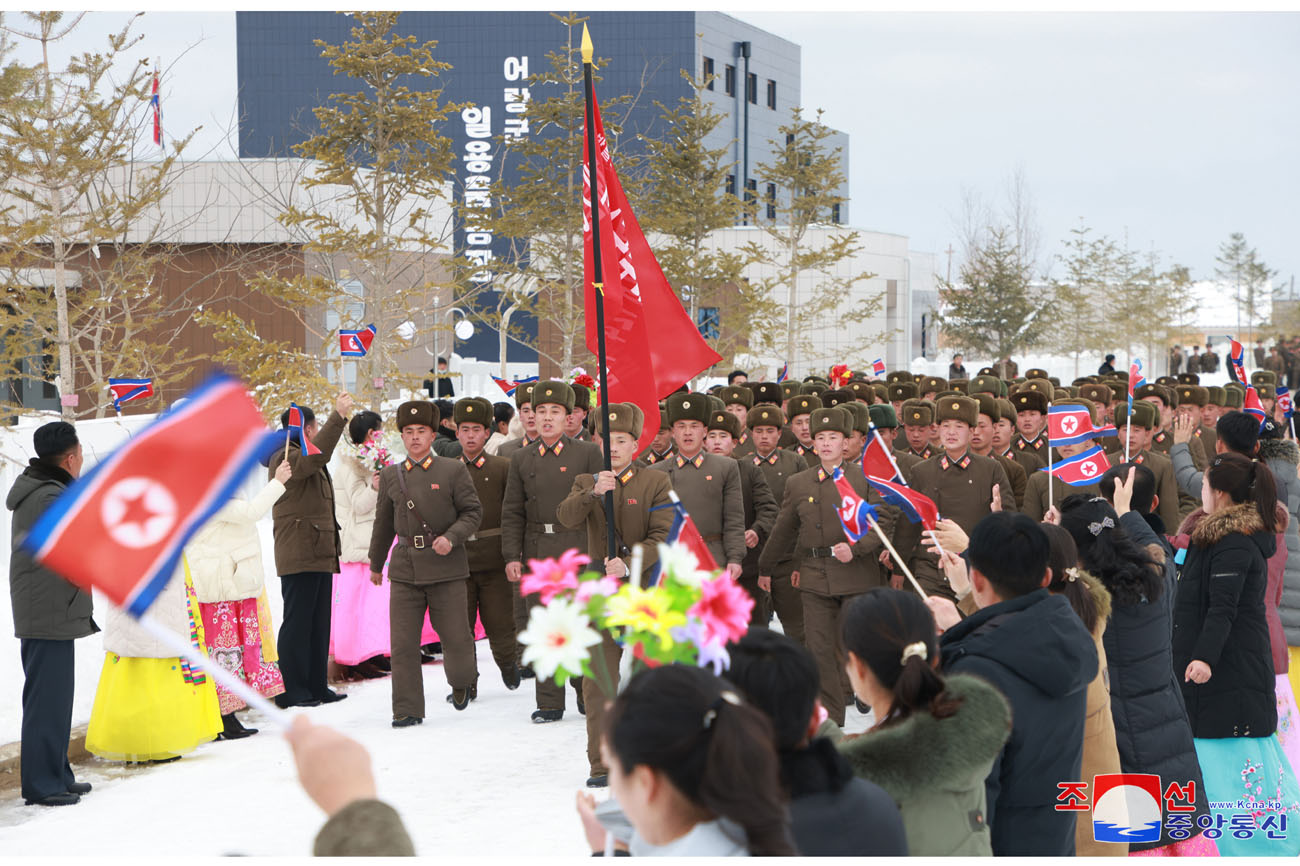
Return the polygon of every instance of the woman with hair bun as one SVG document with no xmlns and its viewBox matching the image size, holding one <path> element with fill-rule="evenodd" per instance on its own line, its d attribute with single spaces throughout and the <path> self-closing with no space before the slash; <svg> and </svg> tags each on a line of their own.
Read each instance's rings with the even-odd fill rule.
<svg viewBox="0 0 1300 866">
<path fill-rule="evenodd" d="M 913 593 L 878 587 L 854 599 L 845 609 L 840 630 L 847 655 L 846 668 L 856 696 L 873 708 L 877 722 L 869 731 L 840 745 L 856 774 L 883 787 L 895 800 L 901 810 L 910 856 L 992 855 L 990 833 L 984 817 L 987 813 L 985 780 L 1011 731 L 1011 710 L 1000 692 L 982 680 L 968 675 L 943 676 L 938 670 L 939 652 L 935 621 L 927 606 Z"/>
<path fill-rule="evenodd" d="M 776 856 L 796 854 L 791 838 L 772 725 L 766 714 L 745 701 L 738 689 L 704 669 L 679 664 L 645 670 L 632 679 L 607 712 L 601 745 L 602 761 L 609 769 L 609 789 L 633 828 L 628 846 L 632 856 Z M 594 802 L 589 795 L 579 794 L 579 809 L 594 853 L 604 849 L 604 835 L 593 814 Z"/>
<path fill-rule="evenodd" d="M 1226 452 L 1216 457 L 1202 479 L 1202 504 L 1205 514 L 1192 531 L 1175 601 L 1173 647 L 1175 673 L 1179 676 L 1209 801 L 1250 803 L 1246 809 L 1210 810 L 1227 821 L 1244 810 L 1253 816 L 1256 832 L 1242 840 L 1225 831 L 1217 842 L 1224 856 L 1260 855 L 1293 856 L 1300 852 L 1300 834 L 1292 830 L 1283 839 L 1269 838 L 1263 822 L 1300 819 L 1300 793 L 1295 772 L 1278 742 L 1275 679 L 1264 600 L 1267 578 L 1267 560 L 1275 551 L 1277 526 L 1275 481 L 1268 468 L 1243 456 Z"/>
</svg>

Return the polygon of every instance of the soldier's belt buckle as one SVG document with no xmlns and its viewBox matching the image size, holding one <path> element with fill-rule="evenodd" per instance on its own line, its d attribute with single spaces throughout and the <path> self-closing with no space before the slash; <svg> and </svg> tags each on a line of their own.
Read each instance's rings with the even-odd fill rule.
<svg viewBox="0 0 1300 866">
<path fill-rule="evenodd" d="M 425 546 L 425 538 L 423 534 L 419 534 L 413 538 L 413 544 L 414 548 L 419 549 L 423 549 Z"/>
</svg>

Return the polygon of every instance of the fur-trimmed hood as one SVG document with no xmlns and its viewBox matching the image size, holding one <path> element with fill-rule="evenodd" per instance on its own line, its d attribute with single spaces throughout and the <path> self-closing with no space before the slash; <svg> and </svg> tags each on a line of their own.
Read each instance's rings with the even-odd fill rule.
<svg viewBox="0 0 1300 866">
<path fill-rule="evenodd" d="M 1080 570 L 1079 575 L 1090 592 L 1097 608 L 1097 617 L 1094 637 L 1105 630 L 1106 621 L 1109 619 L 1112 608 L 1112 597 L 1110 592 L 1099 579 L 1087 572 Z"/>
<path fill-rule="evenodd" d="M 1285 439 L 1261 439 L 1258 443 L 1258 459 L 1262 461 L 1277 460 L 1287 462 L 1293 466 L 1300 465 L 1300 448 L 1295 441 Z"/>
<path fill-rule="evenodd" d="M 927 791 L 948 790 L 968 784 L 970 775 L 984 773 L 1011 734 L 1011 713 L 1008 703 L 996 689 L 979 678 L 955 673 L 945 679 L 948 691 L 963 700 L 954 716 L 937 720 L 927 712 L 920 712 L 897 724 L 869 732 L 841 744 L 841 750 L 857 774 L 877 783 L 899 801 L 924 796 Z"/>
<path fill-rule="evenodd" d="M 1209 547 L 1215 545 L 1231 534 L 1236 533 L 1249 536 L 1264 532 L 1263 522 L 1255 505 L 1250 502 L 1244 502 L 1203 516 L 1196 524 L 1191 533 L 1191 542 L 1199 547 Z"/>
</svg>

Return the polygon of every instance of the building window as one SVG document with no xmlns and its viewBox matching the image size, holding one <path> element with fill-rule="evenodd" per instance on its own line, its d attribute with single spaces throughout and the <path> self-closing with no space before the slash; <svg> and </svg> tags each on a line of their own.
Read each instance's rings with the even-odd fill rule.
<svg viewBox="0 0 1300 866">
<path fill-rule="evenodd" d="M 766 215 L 769 220 L 776 220 L 776 186 L 773 182 L 766 184 Z"/>
<path fill-rule="evenodd" d="M 703 57 L 703 76 L 706 82 L 706 89 L 712 91 L 715 89 L 713 80 L 714 76 L 714 59 L 709 57 Z"/>
<path fill-rule="evenodd" d="M 718 339 L 720 332 L 720 313 L 718 307 L 701 307 L 698 311 L 698 328 L 702 337 L 709 339 Z"/>
<path fill-rule="evenodd" d="M 748 73 L 746 83 L 746 98 L 752 104 L 757 104 L 757 75 L 754 73 Z"/>
<path fill-rule="evenodd" d="M 731 96 L 735 96 L 736 92 L 736 68 L 729 64 L 725 66 L 724 75 L 724 82 L 726 95 Z"/>
<path fill-rule="evenodd" d="M 726 194 L 733 196 L 736 194 L 736 178 L 734 174 L 728 174 L 726 177 L 725 188 Z"/>
<path fill-rule="evenodd" d="M 795 137 L 794 133 L 786 133 L 786 146 L 789 147 L 794 144 Z"/>
<path fill-rule="evenodd" d="M 745 203 L 748 205 L 754 205 L 757 195 L 757 182 L 753 179 L 745 180 Z"/>
<path fill-rule="evenodd" d="M 839 203 L 832 204 L 831 213 L 831 219 L 834 224 L 841 224 L 841 207 Z"/>
<path fill-rule="evenodd" d="M 770 109 L 776 109 L 776 81 L 768 79 L 767 84 L 767 106 Z"/>
</svg>

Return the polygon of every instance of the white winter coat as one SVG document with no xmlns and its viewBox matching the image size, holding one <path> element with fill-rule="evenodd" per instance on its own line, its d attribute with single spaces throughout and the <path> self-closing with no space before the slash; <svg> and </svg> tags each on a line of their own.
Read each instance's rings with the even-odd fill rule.
<svg viewBox="0 0 1300 866">
<path fill-rule="evenodd" d="M 129 614 L 110 603 L 105 621 L 103 644 L 105 651 L 128 657 L 149 658 L 175 658 L 180 654 L 142 629 Z M 189 644 L 189 624 L 183 567 L 178 565 L 175 573 L 148 610 L 148 617 L 175 634 L 185 643 Z"/>
<path fill-rule="evenodd" d="M 485 453 L 492 455 L 497 455 L 499 447 L 508 440 L 506 436 L 495 430 L 489 438 L 484 447 Z"/>
<path fill-rule="evenodd" d="M 273 478 L 251 501 L 232 499 L 194 536 L 185 549 L 198 601 L 209 603 L 257 598 L 264 588 L 265 576 L 262 557 L 262 547 L 256 524 L 266 514 L 285 491 L 285 485 Z"/>
<path fill-rule="evenodd" d="M 340 562 L 369 562 L 369 549 L 378 493 L 371 486 L 371 471 L 359 460 L 350 456 L 342 456 L 338 470 L 333 476 L 336 518 L 341 528 Z"/>
</svg>

